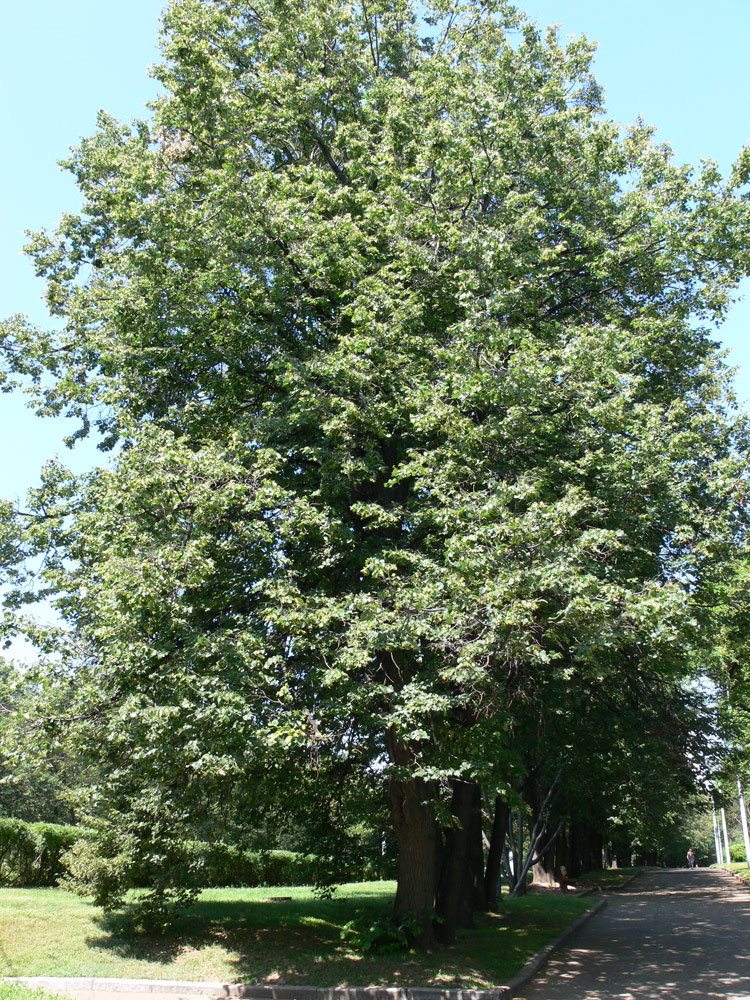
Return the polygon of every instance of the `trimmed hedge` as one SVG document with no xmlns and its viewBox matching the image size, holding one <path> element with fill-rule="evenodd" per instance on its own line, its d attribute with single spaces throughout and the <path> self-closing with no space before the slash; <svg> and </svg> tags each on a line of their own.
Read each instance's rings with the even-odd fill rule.
<svg viewBox="0 0 750 1000">
<path fill-rule="evenodd" d="M 0 885 L 16 887 L 45 887 L 57 885 L 65 870 L 60 856 L 85 834 L 81 828 L 47 823 L 27 823 L 16 819 L 0 818 Z"/>
<path fill-rule="evenodd" d="M 156 871 L 153 864 L 111 849 L 108 837 L 80 827 L 41 823 L 29 823 L 16 819 L 0 818 L 0 886 L 23 887 L 51 887 L 61 883 L 66 887 L 99 897 L 118 887 L 151 885 Z M 285 850 L 251 851 L 220 842 L 185 842 L 160 872 L 163 876 L 168 868 L 171 882 L 189 889 L 231 887 L 288 886 L 308 885 L 320 881 L 321 863 L 316 857 Z M 355 864 L 341 864 L 333 874 L 335 881 L 362 880 L 379 876 L 365 858 Z"/>
<path fill-rule="evenodd" d="M 103 900 L 129 887 L 149 887 L 159 880 L 188 889 L 309 885 L 316 881 L 319 865 L 318 859 L 290 851 L 276 850 L 253 852 L 220 842 L 187 842 L 177 847 L 173 854 L 155 865 L 152 855 L 146 860 L 116 849 L 106 835 L 96 839 L 81 838 L 61 858 L 66 872 L 61 884 L 73 891 Z M 341 880 L 349 874 L 341 871 Z M 358 877 L 367 878 L 366 874 L 359 872 Z"/>
<path fill-rule="evenodd" d="M 193 885 L 202 888 L 277 886 L 297 886 L 310 884 L 314 880 L 316 859 L 294 852 L 279 850 L 260 852 L 244 851 L 228 844 L 193 842 L 185 845 L 186 865 L 191 872 Z"/>
<path fill-rule="evenodd" d="M 246 887 L 269 886 L 297 886 L 310 884 L 315 878 L 316 859 L 294 852 L 279 850 L 260 852 L 242 850 L 227 844 L 190 843 L 186 847 L 187 862 L 198 887 L 205 888 L 216 888 L 229 886 Z"/>
</svg>

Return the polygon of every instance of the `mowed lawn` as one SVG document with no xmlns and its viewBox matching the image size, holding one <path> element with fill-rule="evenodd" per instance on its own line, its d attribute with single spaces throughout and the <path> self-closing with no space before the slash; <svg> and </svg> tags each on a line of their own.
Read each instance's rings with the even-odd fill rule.
<svg viewBox="0 0 750 1000">
<path fill-rule="evenodd" d="M 197 904 L 183 914 L 173 931 L 162 937 L 145 937 L 134 932 L 126 915 L 107 915 L 80 898 L 59 889 L 0 889 L 0 976 L 92 976 L 328 986 L 347 985 L 377 985 L 489 987 L 500 984 L 514 974 L 530 956 L 591 905 L 594 900 L 548 893 L 504 902 L 500 914 L 480 916 L 475 930 L 462 932 L 454 947 L 430 954 L 410 952 L 387 956 L 361 952 L 346 925 L 353 921 L 369 923 L 389 913 L 395 889 L 395 882 L 353 883 L 340 887 L 332 900 L 319 900 L 306 887 L 205 890 Z M 271 901 L 274 896 L 292 897 L 291 901 Z"/>
</svg>

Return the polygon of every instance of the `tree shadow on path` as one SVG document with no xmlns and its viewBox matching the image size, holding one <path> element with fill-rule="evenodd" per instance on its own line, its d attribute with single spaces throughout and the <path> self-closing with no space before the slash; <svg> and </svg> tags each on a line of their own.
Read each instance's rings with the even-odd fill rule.
<svg viewBox="0 0 750 1000">
<path fill-rule="evenodd" d="M 552 960 L 541 977 L 528 987 L 522 996 L 531 1000 L 693 1000 L 728 1000 L 750 997 L 750 894 L 725 873 L 712 870 L 669 870 L 643 873 L 630 887 L 609 897 L 609 906 L 580 932 L 571 946 Z"/>
</svg>

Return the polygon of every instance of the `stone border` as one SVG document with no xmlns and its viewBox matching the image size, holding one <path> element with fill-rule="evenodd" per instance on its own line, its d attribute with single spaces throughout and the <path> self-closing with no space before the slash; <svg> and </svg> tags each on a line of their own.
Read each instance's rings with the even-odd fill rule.
<svg viewBox="0 0 750 1000">
<path fill-rule="evenodd" d="M 242 998 L 246 1000 L 504 1000 L 512 995 L 505 985 L 491 990 L 384 987 L 347 987 L 333 988 L 285 985 L 274 986 L 159 980 L 139 980 L 96 978 L 18 977 L 11 979 L 7 976 L 5 981 L 20 982 L 27 986 L 62 992 L 69 990 L 93 992 L 160 994 L 184 994 L 211 997 Z"/>
<path fill-rule="evenodd" d="M 725 867 L 722 869 L 727 872 L 734 880 L 739 882 L 745 889 L 750 889 L 750 868 L 742 871 L 735 871 L 729 868 Z"/>
<path fill-rule="evenodd" d="M 584 925 L 607 905 L 607 899 L 601 899 L 556 937 L 528 960 L 519 973 L 501 987 L 503 997 L 512 998 L 533 979 L 534 979 L 556 951 L 558 950 Z"/>
<path fill-rule="evenodd" d="M 70 990 L 94 992 L 161 994 L 188 994 L 211 997 L 240 998 L 244 1000 L 509 1000 L 537 974 L 555 952 L 586 923 L 606 905 L 606 899 L 602 899 L 578 918 L 555 938 L 532 956 L 512 979 L 497 988 L 484 990 L 458 989 L 383 987 L 358 987 L 324 988 L 284 985 L 274 986 L 159 980 L 143 980 L 104 978 L 46 977 L 4 977 L 4 981 L 19 982 L 29 987 L 62 992 Z"/>
</svg>

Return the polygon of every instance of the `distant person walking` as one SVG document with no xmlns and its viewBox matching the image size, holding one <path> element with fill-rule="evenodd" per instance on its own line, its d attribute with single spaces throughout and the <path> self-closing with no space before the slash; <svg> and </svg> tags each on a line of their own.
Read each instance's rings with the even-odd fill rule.
<svg viewBox="0 0 750 1000">
<path fill-rule="evenodd" d="M 688 867 L 692 869 L 696 867 L 696 862 L 695 855 L 693 851 L 692 846 L 687 853 L 687 857 Z"/>
</svg>

